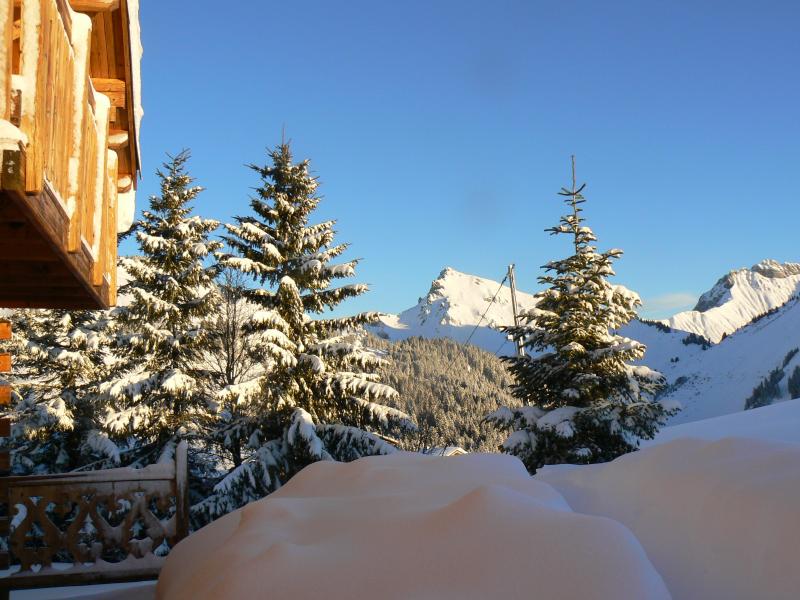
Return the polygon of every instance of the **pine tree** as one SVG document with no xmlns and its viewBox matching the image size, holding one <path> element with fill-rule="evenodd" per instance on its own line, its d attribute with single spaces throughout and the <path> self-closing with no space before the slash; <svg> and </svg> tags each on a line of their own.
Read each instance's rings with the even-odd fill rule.
<svg viewBox="0 0 800 600">
<path fill-rule="evenodd" d="M 69 471 L 99 459 L 112 465 L 120 461 L 116 448 L 98 428 L 96 386 L 109 372 L 110 358 L 108 352 L 107 322 L 105 313 L 100 311 L 81 311 L 22 309 L 13 312 L 11 317 L 13 336 L 8 349 L 14 357 L 14 367 L 10 380 L 14 390 L 14 404 L 11 410 L 12 422 L 13 471 L 20 474 Z"/>
<path fill-rule="evenodd" d="M 518 456 L 532 473 L 545 464 L 604 462 L 637 448 L 639 439 L 651 439 L 665 419 L 678 409 L 673 406 L 663 405 L 653 398 L 664 383 L 663 375 L 644 366 L 630 364 L 645 357 L 645 345 L 614 333 L 617 329 L 635 317 L 635 308 L 641 304 L 638 295 L 620 286 L 613 285 L 606 279 L 614 275 L 612 263 L 623 254 L 618 248 L 599 254 L 594 245 L 596 238 L 582 216 L 583 186 L 576 189 L 573 158 L 573 184 L 570 190 L 563 188 L 560 193 L 569 209 L 558 225 L 547 230 L 552 234 L 571 236 L 574 253 L 565 259 L 553 261 L 544 266 L 547 274 L 538 279 L 546 289 L 537 294 L 537 306 L 523 314 L 521 323 L 505 330 L 526 347 L 526 356 L 508 358 L 509 370 L 515 381 L 511 392 L 524 403 L 520 408 L 502 408 L 486 418 L 501 428 L 512 428 L 513 432 L 502 447 L 504 451 Z"/>
<path fill-rule="evenodd" d="M 270 163 L 262 167 L 251 164 L 262 180 L 251 203 L 253 215 L 235 218 L 235 224 L 226 225 L 227 235 L 223 237 L 233 252 L 221 259 L 224 265 L 250 275 L 258 286 L 244 290 L 245 297 L 260 308 L 251 318 L 248 327 L 261 334 L 261 343 L 253 348 L 266 368 L 257 394 L 250 397 L 252 418 L 248 457 L 216 486 L 216 494 L 195 509 L 210 519 L 277 489 L 285 481 L 309 463 L 321 460 L 352 460 L 362 456 L 393 452 L 394 448 L 377 435 L 398 436 L 415 427 L 406 414 L 380 403 L 397 395 L 391 387 L 381 384 L 375 371 L 383 361 L 377 353 L 362 346 L 355 329 L 377 320 L 377 313 L 364 313 L 352 317 L 324 318 L 320 315 L 344 301 L 367 292 L 367 285 L 351 284 L 333 287 L 333 281 L 354 276 L 357 260 L 330 264 L 345 252 L 347 244 L 334 244 L 334 221 L 310 224 L 309 219 L 321 200 L 316 194 L 318 181 L 309 174 L 309 161 L 294 163 L 288 144 L 282 144 L 269 153 Z"/>
<path fill-rule="evenodd" d="M 192 185 L 193 181 L 185 169 L 190 154 L 185 151 L 169 159 L 157 173 L 161 183 L 161 194 L 150 198 L 149 207 L 134 225 L 140 255 L 121 258 L 120 265 L 129 278 L 120 288 L 121 306 L 113 311 L 116 334 L 114 349 L 119 359 L 115 373 L 101 388 L 102 396 L 108 404 L 103 420 L 105 431 L 126 450 L 127 462 L 146 464 L 153 461 L 165 450 L 169 451 L 177 436 L 191 437 L 196 429 L 196 421 L 208 410 L 202 383 L 205 375 L 200 358 L 209 336 L 202 323 L 213 311 L 217 301 L 215 281 L 216 266 L 206 264 L 206 259 L 222 246 L 220 242 L 210 240 L 210 235 L 218 226 L 218 222 L 191 215 L 191 205 L 203 188 Z"/>
</svg>

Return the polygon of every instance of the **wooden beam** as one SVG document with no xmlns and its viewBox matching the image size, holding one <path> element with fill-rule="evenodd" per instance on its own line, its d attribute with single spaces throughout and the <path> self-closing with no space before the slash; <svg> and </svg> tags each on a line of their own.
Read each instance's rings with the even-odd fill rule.
<svg viewBox="0 0 800 600">
<path fill-rule="evenodd" d="M 32 245 L 23 248 L 18 244 L 0 242 L 0 254 L 4 262 L 8 260 L 23 262 L 39 261 L 50 262 L 60 262 L 60 257 L 47 245 L 43 243 Z"/>
<path fill-rule="evenodd" d="M 6 373 L 11 371 L 11 365 L 12 367 L 11 359 L 11 355 L 8 353 L 0 353 L 0 373 Z"/>
<path fill-rule="evenodd" d="M 28 292 L 35 295 L 40 293 L 44 290 L 55 289 L 62 289 L 66 292 L 72 292 L 79 293 L 82 289 L 77 281 L 70 277 L 64 276 L 54 277 L 50 279 L 43 280 L 35 279 L 30 274 L 28 279 L 21 281 L 0 282 L 0 295 L 14 294 Z"/>
<path fill-rule="evenodd" d="M 0 292 L 0 306 L 13 309 L 27 309 L 31 308 L 40 309 L 89 310 L 95 310 L 100 306 L 108 306 L 107 293 L 103 296 L 102 305 L 100 301 L 95 301 L 85 296 L 81 298 L 73 297 L 63 298 L 59 296 L 34 296 L 28 293 L 23 297 L 7 297 Z M 104 291 L 98 289 L 97 293 L 99 294 Z"/>
<path fill-rule="evenodd" d="M 6 406 L 11 403 L 12 393 L 12 389 L 10 385 L 6 383 L 2 383 L 4 384 L 0 384 L 0 406 Z"/>
<path fill-rule="evenodd" d="M 6 319 L 2 319 L 0 322 L 0 340 L 7 340 L 11 339 L 12 335 L 12 330 L 10 321 Z"/>
<path fill-rule="evenodd" d="M 128 163 L 126 171 L 130 173 L 135 181 L 137 177 L 141 172 L 139 144 L 140 144 L 140 133 L 137 129 L 137 119 L 135 113 L 136 108 L 133 95 L 135 86 L 131 85 L 128 89 L 128 94 L 130 110 L 128 112 L 128 127 L 131 142 L 128 148 Z M 127 80 L 133 82 L 133 75 L 134 67 L 133 62 L 134 58 L 132 52 L 132 41 L 130 38 L 130 26 L 128 10 L 121 10 L 119 14 L 121 18 L 122 30 L 124 72 Z M 126 0 L 126 6 L 129 0 Z"/>
<path fill-rule="evenodd" d="M 55 287 L 80 287 L 79 283 L 71 273 L 64 268 L 59 272 L 42 276 L 38 267 L 44 265 L 60 266 L 60 263 L 41 263 L 31 262 L 18 264 L 23 267 L 28 266 L 28 270 L 18 269 L 13 275 L 11 266 L 17 266 L 7 262 L 1 262 L 0 267 L 2 274 L 0 281 L 0 293 L 23 290 L 35 290 L 39 288 L 48 286 Z"/>
<path fill-rule="evenodd" d="M 117 183 L 117 191 L 122 193 L 130 191 L 133 183 L 132 178 L 128 175 L 123 175 L 118 178 Z"/>
<path fill-rule="evenodd" d="M 8 216 L 13 217 L 16 213 L 24 214 L 28 222 L 28 226 L 36 230 L 51 251 L 52 269 L 62 266 L 74 275 L 79 286 L 85 290 L 82 298 L 73 297 L 71 293 L 63 299 L 63 304 L 58 303 L 58 296 L 45 294 L 40 290 L 31 290 L 33 297 L 27 298 L 18 294 L 4 293 L 0 299 L 0 306 L 8 308 L 46 308 L 87 309 L 104 308 L 108 306 L 108 286 L 93 287 L 91 279 L 93 264 L 92 252 L 82 243 L 78 252 L 70 253 L 66 251 L 66 227 L 67 217 L 60 202 L 46 184 L 43 193 L 38 195 L 0 192 L 0 214 L 4 204 L 15 205 L 15 210 L 8 208 Z M 20 252 L 20 245 L 15 245 L 7 255 L 0 254 L 0 273 L 3 273 L 3 263 L 17 263 L 27 258 L 27 246 L 25 252 Z M 42 268 L 42 264 L 35 264 L 36 269 Z M 39 263 L 38 259 L 29 262 Z"/>
<path fill-rule="evenodd" d="M 92 82 L 96 91 L 105 95 L 109 98 L 112 107 L 125 109 L 127 105 L 127 96 L 126 92 L 127 86 L 126 81 L 119 79 L 93 77 Z"/>
<path fill-rule="evenodd" d="M 70 0 L 70 4 L 75 11 L 88 13 L 92 13 L 116 10 L 119 6 L 119 0 Z"/>
<path fill-rule="evenodd" d="M 0 269 L 2 269 L 2 276 L 6 278 L 5 280 L 0 278 L 0 285 L 8 284 L 13 280 L 19 281 L 23 286 L 26 282 L 27 278 L 34 278 L 61 283 L 67 281 L 71 281 L 78 285 L 78 280 L 72 272 L 64 265 L 60 263 L 50 262 L 17 262 L 13 257 L 6 257 L 4 260 L 0 258 Z"/>
<path fill-rule="evenodd" d="M 0 437 L 10 437 L 11 433 L 11 419 L 8 417 L 2 417 L 0 420 Z"/>
<path fill-rule="evenodd" d="M 115 129 L 110 129 L 109 132 L 108 144 L 109 148 L 116 151 L 127 146 L 129 142 L 129 132 L 125 130 Z"/>
<path fill-rule="evenodd" d="M 49 301 L 53 302 L 64 301 L 65 303 L 81 301 L 86 295 L 85 291 L 79 287 L 73 287 L 43 286 L 20 291 L 4 290 L 0 290 L 0 301 L 4 302 L 23 301 L 28 301 L 35 304 L 28 304 L 36 308 L 39 300 L 43 302 Z M 3 362 L 3 355 L 0 353 L 0 372 L 2 372 Z M 72 306 L 65 306 L 65 308 L 72 308 Z"/>
</svg>

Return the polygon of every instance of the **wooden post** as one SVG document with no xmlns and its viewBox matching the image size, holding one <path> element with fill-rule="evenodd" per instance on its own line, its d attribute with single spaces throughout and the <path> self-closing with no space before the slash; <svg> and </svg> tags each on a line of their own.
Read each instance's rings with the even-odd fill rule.
<svg viewBox="0 0 800 600">
<path fill-rule="evenodd" d="M 515 272 L 513 263 L 508 268 L 508 276 L 511 293 L 512 308 L 513 314 L 513 324 L 515 327 L 519 325 L 518 309 L 516 293 Z M 521 341 L 517 339 L 518 340 L 514 340 L 518 357 L 526 356 L 523 345 Z"/>
<path fill-rule="evenodd" d="M 13 55 L 13 18 L 14 2 L 6 2 L 4 7 L 0 7 L 0 44 L 2 44 L 4 51 L 0 52 L 0 119 L 11 121 L 11 82 Z"/>
<path fill-rule="evenodd" d="M 46 82 L 46 76 L 40 76 L 40 68 L 46 68 L 46 64 L 42 65 L 41 50 L 48 39 L 47 22 L 43 24 L 42 17 L 46 12 L 47 5 L 40 0 L 26 0 L 22 5 L 21 66 L 21 74 L 30 85 L 22 92 L 21 109 L 21 122 L 20 129 L 27 135 L 32 151 L 27 161 L 25 176 L 25 192 L 32 194 L 41 193 L 44 177 L 44 169 L 42 153 L 42 147 L 44 123 L 45 114 L 37 118 L 37 104 L 42 104 L 41 100 Z M 42 105 L 39 112 L 44 113 L 45 109 Z"/>
<path fill-rule="evenodd" d="M 176 449 L 175 459 L 176 503 L 176 536 L 179 541 L 188 536 L 189 532 L 189 507 L 188 472 L 188 444 L 186 440 L 182 440 L 178 445 Z"/>
</svg>

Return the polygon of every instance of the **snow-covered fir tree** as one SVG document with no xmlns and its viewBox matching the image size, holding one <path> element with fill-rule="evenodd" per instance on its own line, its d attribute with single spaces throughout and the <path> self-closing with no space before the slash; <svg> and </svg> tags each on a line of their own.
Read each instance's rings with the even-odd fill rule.
<svg viewBox="0 0 800 600">
<path fill-rule="evenodd" d="M 508 358 L 510 372 L 515 381 L 511 392 L 524 403 L 520 408 L 501 408 L 486 419 L 500 427 L 514 430 L 501 449 L 520 458 L 532 473 L 545 464 L 604 462 L 637 448 L 639 439 L 652 439 L 659 426 L 678 408 L 664 405 L 653 398 L 664 383 L 663 375 L 644 366 L 630 364 L 643 358 L 646 346 L 614 332 L 636 316 L 635 309 L 641 304 L 638 295 L 621 286 L 613 285 L 606 279 L 614 275 L 612 263 L 623 254 L 618 248 L 599 254 L 593 244 L 597 239 L 582 217 L 583 186 L 576 189 L 573 161 L 573 186 L 560 192 L 569 210 L 557 226 L 547 230 L 552 234 L 571 236 L 574 253 L 569 257 L 548 263 L 539 282 L 547 288 L 538 294 L 536 307 L 523 313 L 519 325 L 505 329 L 526 347 L 526 356 Z"/>
<path fill-rule="evenodd" d="M 149 208 L 133 226 L 140 254 L 120 259 L 120 265 L 129 280 L 120 287 L 121 306 L 113 311 L 116 333 L 114 348 L 117 359 L 114 375 L 101 386 L 102 397 L 108 404 L 102 420 L 106 433 L 125 450 L 126 463 L 146 464 L 158 458 L 165 449 L 169 451 L 178 436 L 193 436 L 198 418 L 208 410 L 202 382 L 205 376 L 201 356 L 209 334 L 202 322 L 213 312 L 218 301 L 215 283 L 216 265 L 208 264 L 207 257 L 221 247 L 221 242 L 210 240 L 210 235 L 218 226 L 218 222 L 191 215 L 192 203 L 201 191 L 185 169 L 190 154 L 185 151 L 169 159 L 157 173 L 161 186 L 160 194 L 149 198 Z"/>
<path fill-rule="evenodd" d="M 109 360 L 106 312 L 98 311 L 81 311 L 23 309 L 14 311 L 11 317 L 13 337 L 6 347 L 14 358 L 14 367 L 10 379 L 14 392 L 14 402 L 10 412 L 13 424 L 11 441 L 14 472 L 21 474 L 68 471 L 97 460 L 115 464 L 120 460 L 116 448 L 99 429 L 96 420 L 98 410 L 97 385 L 109 372 Z"/>
<path fill-rule="evenodd" d="M 394 452 L 394 447 L 378 436 L 399 436 L 415 427 L 407 415 L 380 403 L 397 395 L 394 389 L 381 383 L 376 371 L 383 361 L 378 354 L 362 346 L 360 335 L 354 335 L 355 329 L 378 319 L 374 312 L 339 318 L 323 316 L 323 312 L 367 291 L 366 284 L 333 285 L 333 281 L 354 276 L 357 260 L 331 264 L 347 250 L 347 244 L 334 244 L 334 221 L 312 224 L 309 219 L 319 203 L 317 179 L 309 174 L 309 161 L 294 163 L 288 143 L 280 145 L 269 153 L 269 165 L 251 167 L 262 177 L 251 204 L 253 214 L 235 219 L 235 224 L 226 225 L 225 240 L 233 252 L 221 259 L 225 266 L 250 275 L 258 285 L 243 292 L 246 298 L 260 309 L 250 317 L 248 328 L 261 333 L 261 342 L 253 348 L 266 368 L 256 393 L 242 393 L 242 401 L 250 402 L 248 456 L 216 486 L 214 495 L 194 509 L 205 518 L 214 518 L 272 491 L 305 466 L 318 460 L 352 460 L 363 456 Z"/>
</svg>

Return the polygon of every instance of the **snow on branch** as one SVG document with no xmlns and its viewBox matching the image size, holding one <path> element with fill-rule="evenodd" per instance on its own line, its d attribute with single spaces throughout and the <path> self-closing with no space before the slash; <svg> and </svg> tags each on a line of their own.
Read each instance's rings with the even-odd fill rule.
<svg viewBox="0 0 800 600">
<path fill-rule="evenodd" d="M 310 414 L 302 408 L 297 408 L 292 416 L 291 423 L 286 433 L 286 441 L 293 451 L 302 455 L 306 458 L 316 461 L 323 460 L 332 460 L 332 458 L 324 446 L 322 440 L 317 436 L 315 424 Z"/>
<path fill-rule="evenodd" d="M 410 432 L 416 431 L 417 427 L 410 416 L 406 413 L 397 409 L 379 404 L 355 397 L 350 397 L 349 401 L 353 403 L 365 421 L 369 424 L 385 430 L 396 428 Z"/>
<path fill-rule="evenodd" d="M 329 378 L 327 383 L 329 393 L 336 392 L 345 396 L 364 396 L 373 400 L 389 400 L 398 397 L 398 392 L 390 386 L 377 382 L 377 375 L 370 375 L 362 373 L 340 372 Z"/>
<path fill-rule="evenodd" d="M 93 453 L 108 458 L 116 464 L 120 464 L 120 451 L 117 445 L 111 441 L 105 433 L 97 430 L 93 430 L 88 433 L 85 441 L 85 445 L 88 450 Z"/>
<path fill-rule="evenodd" d="M 260 310 L 254 313 L 253 313 L 249 320 L 251 324 L 260 328 L 268 327 L 286 334 L 291 331 L 291 327 L 281 316 L 276 310 Z"/>
<path fill-rule="evenodd" d="M 398 450 L 392 445 L 373 434 L 357 428 L 338 424 L 322 424 L 317 426 L 317 433 L 324 442 L 330 453 L 337 461 L 347 462 L 367 456 L 394 454 Z"/>
<path fill-rule="evenodd" d="M 311 371 L 317 374 L 323 374 L 326 370 L 326 365 L 323 359 L 319 356 L 315 354 L 311 354 L 301 353 L 297 359 L 298 365 L 307 366 L 311 369 Z"/>
</svg>

